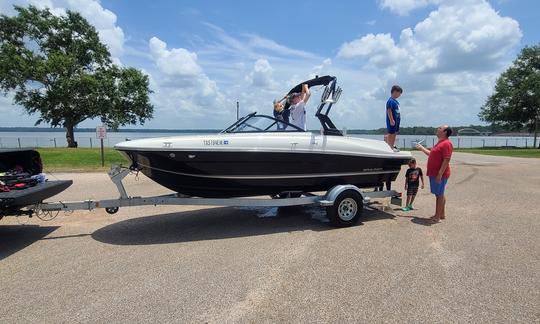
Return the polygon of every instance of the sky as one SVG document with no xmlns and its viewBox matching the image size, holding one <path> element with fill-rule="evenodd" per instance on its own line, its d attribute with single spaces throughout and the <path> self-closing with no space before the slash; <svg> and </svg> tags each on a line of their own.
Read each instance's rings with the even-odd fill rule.
<svg viewBox="0 0 540 324">
<path fill-rule="evenodd" d="M 392 84 L 399 84 L 404 90 L 401 98 L 402 126 L 468 125 L 481 123 L 477 116 L 481 106 L 492 91 L 497 76 L 508 67 L 522 48 L 540 43 L 539 0 L 451 0 L 281 1 L 228 1 L 186 0 L 182 1 L 74 0 L 0 0 L 0 13 L 14 15 L 13 5 L 32 5 L 48 7 L 59 16 L 67 10 L 78 11 L 96 27 L 103 43 L 107 45 L 116 64 L 138 68 L 149 75 L 154 118 L 138 128 L 196 129 L 225 128 L 236 119 L 236 101 L 240 103 L 241 115 L 255 111 L 271 115 L 273 99 L 280 98 L 295 85 L 316 75 L 335 75 L 344 93 L 330 115 L 338 127 L 370 129 L 385 127 L 385 104 Z M 38 116 L 28 116 L 21 107 L 12 104 L 12 95 L 0 96 L 0 127 L 33 126 Z M 314 89 L 311 102 L 308 106 L 308 128 L 317 130 L 320 126 L 313 115 L 320 89 Z M 98 120 L 85 120 L 78 127 L 96 127 Z"/>
</svg>

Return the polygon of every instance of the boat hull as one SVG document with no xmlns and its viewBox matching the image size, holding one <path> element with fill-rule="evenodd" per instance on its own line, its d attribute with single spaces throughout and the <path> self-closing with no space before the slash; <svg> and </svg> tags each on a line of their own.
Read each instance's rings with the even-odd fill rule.
<svg viewBox="0 0 540 324">
<path fill-rule="evenodd" d="M 375 187 L 389 181 L 394 181 L 402 167 L 411 158 L 405 157 L 391 159 L 367 156 L 320 153 L 296 153 L 252 151 L 244 152 L 239 151 L 223 152 L 180 150 L 146 151 L 118 149 L 133 162 L 133 166 L 139 169 L 152 180 L 174 191 L 188 196 L 207 197 L 239 197 L 278 194 L 282 192 L 307 192 L 326 191 L 336 185 L 351 184 L 360 188 Z"/>
</svg>

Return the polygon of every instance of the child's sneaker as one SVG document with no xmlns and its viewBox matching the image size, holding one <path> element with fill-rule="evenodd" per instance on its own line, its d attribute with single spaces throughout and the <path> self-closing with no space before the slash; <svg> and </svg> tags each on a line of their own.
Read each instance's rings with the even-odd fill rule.
<svg viewBox="0 0 540 324">
<path fill-rule="evenodd" d="M 414 210 L 415 208 L 414 209 L 413 205 L 410 205 L 408 206 L 409 210 Z"/>
<path fill-rule="evenodd" d="M 403 206 L 402 211 L 408 212 L 406 211 L 410 211 L 410 207 L 408 206 L 404 207 Z"/>
</svg>

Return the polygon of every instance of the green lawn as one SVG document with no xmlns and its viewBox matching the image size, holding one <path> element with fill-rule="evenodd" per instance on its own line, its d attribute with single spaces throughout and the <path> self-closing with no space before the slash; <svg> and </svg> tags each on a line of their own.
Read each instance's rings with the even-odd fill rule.
<svg viewBox="0 0 540 324">
<path fill-rule="evenodd" d="M 99 171 L 105 171 L 109 170 L 111 165 L 115 164 L 129 166 L 129 162 L 117 151 L 111 148 L 105 148 L 105 166 L 101 167 L 101 156 L 99 148 L 39 148 L 36 150 L 40 153 L 43 163 L 45 172 L 50 171 L 88 172 Z"/>
<path fill-rule="evenodd" d="M 455 151 L 460 152 L 472 153 L 479 154 L 489 155 L 504 156 L 513 157 L 534 158 L 540 158 L 540 149 L 535 149 L 503 148 L 485 148 L 487 149 L 479 148 L 474 148 L 472 149 L 455 149 Z"/>
</svg>

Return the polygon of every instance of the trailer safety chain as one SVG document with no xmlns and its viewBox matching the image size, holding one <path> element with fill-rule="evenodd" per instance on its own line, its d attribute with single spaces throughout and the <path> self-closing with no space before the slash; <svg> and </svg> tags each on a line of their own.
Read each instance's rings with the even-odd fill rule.
<svg viewBox="0 0 540 324">
<path fill-rule="evenodd" d="M 59 215 L 60 211 L 60 210 L 55 211 L 51 210 L 43 210 L 41 207 L 41 203 L 37 204 L 34 210 L 36 217 L 43 221 L 50 221 L 54 219 Z M 59 201 L 59 203 L 65 206 L 63 202 Z"/>
</svg>

